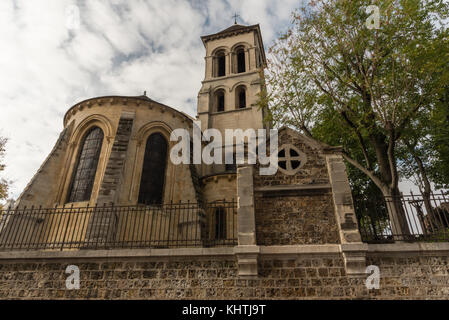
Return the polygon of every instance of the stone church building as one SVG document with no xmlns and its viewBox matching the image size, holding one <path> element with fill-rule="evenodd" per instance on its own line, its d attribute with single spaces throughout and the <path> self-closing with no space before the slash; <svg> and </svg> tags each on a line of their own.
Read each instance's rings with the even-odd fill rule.
<svg viewBox="0 0 449 320">
<path fill-rule="evenodd" d="M 53 149 L 14 205 L 0 221 L 0 298 L 212 298 L 216 299 L 265 298 L 340 298 L 425 297 L 432 294 L 439 297 L 449 294 L 447 246 L 410 243 L 378 245 L 362 243 L 345 167 L 339 148 L 321 144 L 289 128 L 278 130 L 278 171 L 273 175 L 260 175 L 261 164 L 173 164 L 169 156 L 171 148 L 178 142 L 169 140 L 174 129 L 185 129 L 193 135 L 196 120 L 201 121 L 201 131 L 216 129 L 225 135 L 225 129 L 270 129 L 263 111 L 256 104 L 263 85 L 263 71 L 267 64 L 259 25 L 246 26 L 235 24 L 221 32 L 201 37 L 205 50 L 205 73 L 199 93 L 197 119 L 145 96 L 106 96 L 88 99 L 75 104 L 66 113 L 63 121 L 64 127 Z M 80 267 L 81 285 L 80 290 L 66 290 L 64 269 L 70 264 Z M 365 285 L 365 269 L 370 264 L 378 266 L 383 273 L 380 288 L 369 290 Z M 429 277 L 424 268 L 440 276 L 433 285 L 420 285 L 418 279 Z"/>
</svg>

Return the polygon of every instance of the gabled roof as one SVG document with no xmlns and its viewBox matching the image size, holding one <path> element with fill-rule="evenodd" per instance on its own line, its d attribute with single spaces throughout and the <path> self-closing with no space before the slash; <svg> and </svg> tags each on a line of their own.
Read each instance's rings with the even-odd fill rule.
<svg viewBox="0 0 449 320">
<path fill-rule="evenodd" d="M 206 42 L 213 40 L 227 37 L 232 36 L 243 33 L 251 32 L 255 32 L 255 33 L 258 38 L 260 45 L 264 64 L 266 65 L 266 61 L 265 52 L 262 39 L 261 32 L 259 24 L 252 25 L 248 26 L 237 24 L 233 25 L 217 33 L 209 35 L 201 36 L 202 41 L 204 46 L 206 46 Z"/>
<path fill-rule="evenodd" d="M 295 136 L 297 137 L 306 144 L 313 149 L 317 149 L 321 150 L 325 153 L 339 153 L 344 150 L 342 146 L 331 146 L 323 142 L 317 140 L 311 137 L 309 137 L 302 133 L 296 130 L 286 126 L 282 126 L 282 127 L 278 129 L 278 134 L 285 131 L 288 135 Z M 269 141 L 269 139 L 266 140 Z"/>
<path fill-rule="evenodd" d="M 236 31 L 242 29 L 242 30 L 247 28 L 251 26 L 246 26 L 238 24 L 235 24 L 230 27 L 219 32 L 216 34 L 223 34 L 229 32 Z"/>
</svg>

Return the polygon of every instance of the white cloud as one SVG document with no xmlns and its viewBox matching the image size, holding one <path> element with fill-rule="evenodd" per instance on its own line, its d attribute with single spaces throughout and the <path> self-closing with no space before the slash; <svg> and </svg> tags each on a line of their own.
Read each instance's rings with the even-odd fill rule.
<svg viewBox="0 0 449 320">
<path fill-rule="evenodd" d="M 63 115 L 70 106 L 87 98 L 109 94 L 126 95 L 139 95 L 146 89 L 151 98 L 179 109 L 192 115 L 196 114 L 196 99 L 204 74 L 204 48 L 200 39 L 201 35 L 217 32 L 233 24 L 232 16 L 236 11 L 242 17 L 239 22 L 251 24 L 260 23 L 266 49 L 279 31 L 283 31 L 290 21 L 290 13 L 299 3 L 295 0 L 272 1 L 264 0 L 225 1 L 221 0 L 188 1 L 182 0 L 112 0 L 108 1 L 98 0 L 1 0 L 0 5 L 0 38 L 3 44 L 0 53 L 0 106 L 2 113 L 0 120 L 0 134 L 9 138 L 5 162 L 7 166 L 3 176 L 13 180 L 12 196 L 16 198 L 37 170 L 53 146 L 62 128 Z M 77 4 L 80 15 L 80 25 L 78 29 L 68 29 L 68 7 Z"/>
</svg>

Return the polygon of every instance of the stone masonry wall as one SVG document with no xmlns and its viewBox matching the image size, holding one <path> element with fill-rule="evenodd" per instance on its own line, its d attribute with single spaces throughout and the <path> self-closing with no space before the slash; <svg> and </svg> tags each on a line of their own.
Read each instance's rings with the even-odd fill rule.
<svg viewBox="0 0 449 320">
<path fill-rule="evenodd" d="M 255 205 L 256 237 L 258 245 L 282 245 L 305 244 L 332 244 L 339 243 L 339 238 L 338 229 L 333 208 L 332 200 L 330 194 L 316 195 L 308 195 L 289 197 L 264 197 L 260 194 L 256 194 Z"/>
<path fill-rule="evenodd" d="M 369 257 L 367 263 L 379 265 L 381 274 L 380 289 L 367 290 L 365 286 L 365 278 L 350 278 L 346 276 L 342 260 L 339 256 L 327 257 L 294 257 L 282 260 L 262 256 L 259 261 L 259 278 L 251 280 L 238 279 L 236 262 L 230 257 L 193 259 L 189 258 L 178 258 L 174 260 L 134 259 L 124 261 L 111 259 L 107 261 L 68 261 L 0 262 L 0 299 L 200 299 L 449 299 L 449 257 L 425 256 L 412 255 L 400 257 Z M 81 286 L 79 290 L 67 290 L 65 286 L 65 268 L 70 264 L 75 264 L 80 268 Z"/>
</svg>

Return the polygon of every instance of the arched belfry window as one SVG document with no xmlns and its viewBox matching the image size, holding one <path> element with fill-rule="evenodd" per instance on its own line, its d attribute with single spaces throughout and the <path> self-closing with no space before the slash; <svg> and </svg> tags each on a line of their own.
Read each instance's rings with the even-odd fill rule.
<svg viewBox="0 0 449 320">
<path fill-rule="evenodd" d="M 215 109 L 216 112 L 220 112 L 224 111 L 225 101 L 225 91 L 222 89 L 220 89 L 216 91 L 214 95 Z"/>
<path fill-rule="evenodd" d="M 213 64 L 214 73 L 213 71 L 214 77 L 218 77 L 225 76 L 226 72 L 225 70 L 226 68 L 226 56 L 224 50 L 221 50 L 216 53 L 215 53 L 213 61 L 214 65 Z"/>
<path fill-rule="evenodd" d="M 166 140 L 162 134 L 158 133 L 154 133 L 147 139 L 144 158 L 139 194 L 138 202 L 142 204 L 162 204 L 163 196 L 163 190 L 164 186 L 167 157 L 167 151 L 168 145 Z"/>
<path fill-rule="evenodd" d="M 103 131 L 98 127 L 92 127 L 86 134 L 80 145 L 79 153 L 70 188 L 70 192 L 68 194 L 68 202 L 72 202 L 89 201 L 91 196 L 93 186 L 96 174 L 104 136 Z"/>
<path fill-rule="evenodd" d="M 235 52 L 236 56 L 237 64 L 237 73 L 242 73 L 246 71 L 245 54 L 245 52 L 244 47 L 238 47 Z"/>
<path fill-rule="evenodd" d="M 242 86 L 238 86 L 235 91 L 235 95 L 236 101 L 235 100 L 236 107 L 237 109 L 242 108 L 246 108 L 247 105 L 246 100 L 246 90 L 245 86 L 241 85 Z"/>
</svg>

